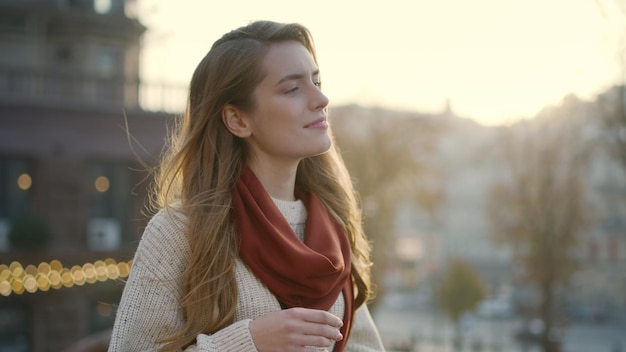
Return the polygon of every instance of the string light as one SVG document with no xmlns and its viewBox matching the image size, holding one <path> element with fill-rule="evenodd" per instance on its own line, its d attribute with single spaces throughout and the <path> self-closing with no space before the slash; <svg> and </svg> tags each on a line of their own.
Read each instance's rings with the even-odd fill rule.
<svg viewBox="0 0 626 352">
<path fill-rule="evenodd" d="M 0 295 L 4 296 L 8 296 L 14 293 L 20 295 L 26 292 L 31 293 L 53 289 L 70 288 L 74 286 L 81 286 L 87 283 L 92 284 L 109 280 L 115 280 L 128 277 L 132 264 L 132 260 L 125 262 L 117 262 L 110 258 L 103 260 L 99 260 L 93 263 L 86 263 L 81 266 L 76 264 L 70 268 L 64 267 L 59 260 L 53 260 L 49 263 L 44 261 L 37 266 L 30 264 L 24 268 L 21 263 L 14 261 L 8 265 L 4 264 L 0 264 Z"/>
<path fill-rule="evenodd" d="M 74 283 L 79 286 L 85 285 L 86 281 L 85 274 L 83 271 L 82 267 L 77 265 L 74 265 L 70 270 L 74 279 Z"/>
</svg>

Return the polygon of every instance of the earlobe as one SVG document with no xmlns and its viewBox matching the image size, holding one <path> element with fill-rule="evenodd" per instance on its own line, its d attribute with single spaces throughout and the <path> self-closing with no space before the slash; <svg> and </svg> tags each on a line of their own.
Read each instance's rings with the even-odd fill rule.
<svg viewBox="0 0 626 352">
<path fill-rule="evenodd" d="M 245 138 L 251 136 L 250 126 L 247 119 L 247 115 L 243 112 L 237 108 L 231 105 L 228 105 L 223 108 L 222 113 L 222 120 L 227 129 L 234 135 L 241 138 Z"/>
</svg>

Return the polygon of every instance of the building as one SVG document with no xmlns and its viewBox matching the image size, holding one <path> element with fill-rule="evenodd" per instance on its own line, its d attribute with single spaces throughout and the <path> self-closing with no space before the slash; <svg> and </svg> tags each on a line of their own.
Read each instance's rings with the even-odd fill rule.
<svg viewBox="0 0 626 352">
<path fill-rule="evenodd" d="M 610 142 L 612 133 L 616 133 L 622 140 L 626 140 L 624 127 L 607 127 L 606 120 L 607 114 L 625 99 L 617 100 L 623 92 L 623 87 L 616 86 L 599 95 L 594 103 L 585 103 L 571 98 L 569 102 L 570 109 L 582 113 L 581 118 L 586 122 L 583 126 L 583 137 L 591 144 L 597 146 L 592 150 L 591 159 L 586 176 L 588 184 L 588 220 L 590 224 L 586 229 L 578 246 L 579 270 L 574 276 L 572 281 L 572 308 L 576 317 L 593 320 L 614 319 L 626 312 L 626 165 L 617 157 L 613 146 Z"/>
<path fill-rule="evenodd" d="M 0 0 L 0 95 L 0 346 L 13 351 L 61 351 L 82 338 L 110 328 L 123 285 L 118 279 L 125 276 L 139 237 L 148 217 L 143 211 L 150 182 L 148 167 L 154 165 L 163 147 L 171 114 L 144 110 L 141 103 L 148 90 L 139 77 L 139 59 L 142 35 L 146 29 L 136 18 L 134 0 Z M 18 228 L 27 229 L 18 236 L 8 236 Z"/>
</svg>

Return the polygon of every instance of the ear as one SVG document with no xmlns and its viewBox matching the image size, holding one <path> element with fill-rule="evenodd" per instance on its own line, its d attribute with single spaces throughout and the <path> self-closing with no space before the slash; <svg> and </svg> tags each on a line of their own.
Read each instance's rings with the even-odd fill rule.
<svg viewBox="0 0 626 352">
<path fill-rule="evenodd" d="M 249 122 L 249 118 L 247 114 L 236 107 L 232 105 L 226 105 L 222 111 L 222 120 L 227 129 L 234 135 L 241 138 L 245 138 L 251 136 L 251 127 Z"/>
</svg>

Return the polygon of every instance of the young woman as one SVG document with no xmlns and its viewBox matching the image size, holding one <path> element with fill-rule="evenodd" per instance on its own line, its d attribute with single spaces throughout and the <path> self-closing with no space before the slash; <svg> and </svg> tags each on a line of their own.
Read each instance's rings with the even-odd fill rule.
<svg viewBox="0 0 626 352">
<path fill-rule="evenodd" d="M 187 109 L 161 166 L 156 188 L 157 212 L 148 225 L 139 244 L 118 310 L 109 351 L 307 351 L 313 349 L 333 351 L 383 351 L 381 340 L 365 304 L 370 293 L 369 248 L 361 224 L 361 214 L 348 173 L 332 140 L 327 119 L 328 98 L 320 91 L 321 82 L 312 39 L 307 29 L 300 25 L 259 21 L 226 34 L 215 43 L 196 69 L 191 81 Z"/>
</svg>

